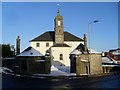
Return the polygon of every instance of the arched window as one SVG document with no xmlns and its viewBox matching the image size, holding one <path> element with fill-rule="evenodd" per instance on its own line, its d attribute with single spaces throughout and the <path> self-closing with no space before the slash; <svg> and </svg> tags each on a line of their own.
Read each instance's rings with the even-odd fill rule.
<svg viewBox="0 0 120 90">
<path fill-rule="evenodd" d="M 63 60 L 63 54 L 60 54 L 60 60 Z"/>
</svg>

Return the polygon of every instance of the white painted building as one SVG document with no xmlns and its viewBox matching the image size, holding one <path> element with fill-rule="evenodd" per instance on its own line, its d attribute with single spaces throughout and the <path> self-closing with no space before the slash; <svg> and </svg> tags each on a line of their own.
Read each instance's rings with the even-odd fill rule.
<svg viewBox="0 0 120 90">
<path fill-rule="evenodd" d="M 47 31 L 39 36 L 35 38 L 30 41 L 30 46 L 37 50 L 44 55 L 48 52 L 50 53 L 51 57 L 52 65 L 57 66 L 68 66 L 68 67 L 70 66 L 70 62 L 69 55 L 78 45 L 83 44 L 83 46 L 85 42 L 85 38 L 84 40 L 68 32 L 64 31 L 63 18 L 60 14 L 60 12 L 58 9 L 58 13 L 54 20 L 54 31 Z"/>
</svg>

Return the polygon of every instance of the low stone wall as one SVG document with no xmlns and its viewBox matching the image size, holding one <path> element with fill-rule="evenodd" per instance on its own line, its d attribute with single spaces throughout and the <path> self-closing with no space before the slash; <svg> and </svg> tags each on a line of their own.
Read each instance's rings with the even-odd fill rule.
<svg viewBox="0 0 120 90">
<path fill-rule="evenodd" d="M 101 54 L 81 54 L 77 56 L 76 59 L 76 73 L 77 75 L 84 74 L 98 74 L 103 72 L 102 69 L 102 61 Z"/>
<path fill-rule="evenodd" d="M 51 62 L 50 61 L 50 57 L 18 57 L 16 58 L 15 67 L 15 73 L 28 74 L 49 74 L 50 72 L 50 68 Z"/>
<path fill-rule="evenodd" d="M 12 70 L 14 70 L 14 63 L 16 59 L 17 58 L 11 57 L 13 58 L 2 58 L 2 67 L 6 67 Z"/>
<path fill-rule="evenodd" d="M 102 59 L 101 54 L 92 54 L 88 55 L 90 56 L 90 74 L 98 74 L 103 72 L 102 69 Z"/>
<path fill-rule="evenodd" d="M 76 75 L 84 75 L 89 73 L 89 69 L 88 71 L 89 67 L 89 62 L 82 62 L 80 58 L 79 60 L 77 57 L 76 64 Z"/>
</svg>

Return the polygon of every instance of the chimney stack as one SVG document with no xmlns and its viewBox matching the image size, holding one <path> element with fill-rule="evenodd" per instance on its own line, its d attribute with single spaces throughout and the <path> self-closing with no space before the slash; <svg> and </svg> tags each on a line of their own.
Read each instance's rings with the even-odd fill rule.
<svg viewBox="0 0 120 90">
<path fill-rule="evenodd" d="M 84 39 L 83 37 L 84 41 L 84 51 L 87 52 L 87 39 L 85 33 L 84 35 Z"/>
<path fill-rule="evenodd" d="M 20 54 L 20 36 L 18 36 L 16 40 L 16 55 Z"/>
</svg>

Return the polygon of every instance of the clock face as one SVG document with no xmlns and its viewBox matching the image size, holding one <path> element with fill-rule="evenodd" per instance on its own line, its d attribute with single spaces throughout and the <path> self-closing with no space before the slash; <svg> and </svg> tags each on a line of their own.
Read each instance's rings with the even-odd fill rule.
<svg viewBox="0 0 120 90">
<path fill-rule="evenodd" d="M 58 21 L 58 26 L 60 26 L 60 21 Z"/>
</svg>

